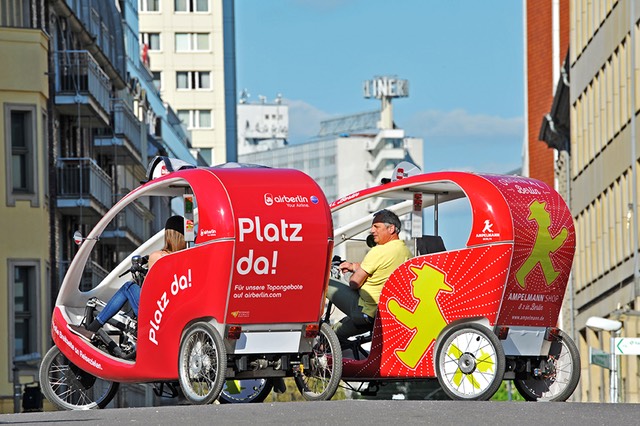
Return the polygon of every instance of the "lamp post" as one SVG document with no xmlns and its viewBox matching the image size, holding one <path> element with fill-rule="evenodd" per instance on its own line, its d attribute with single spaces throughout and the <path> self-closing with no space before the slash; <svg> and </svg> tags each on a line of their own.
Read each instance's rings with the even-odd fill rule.
<svg viewBox="0 0 640 426">
<path fill-rule="evenodd" d="M 614 350 L 615 340 L 615 336 L 618 336 L 622 327 L 622 322 L 616 320 L 612 320 L 599 317 L 589 317 L 586 322 L 586 326 L 596 331 L 607 331 L 611 333 L 610 342 L 611 358 L 610 381 L 610 401 L 613 403 L 617 403 L 619 398 L 618 385 L 618 360 Z"/>
</svg>

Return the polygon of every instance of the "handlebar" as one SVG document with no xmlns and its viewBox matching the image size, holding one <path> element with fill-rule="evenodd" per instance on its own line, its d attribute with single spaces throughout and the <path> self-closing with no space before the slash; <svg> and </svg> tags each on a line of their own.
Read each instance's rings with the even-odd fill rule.
<svg viewBox="0 0 640 426">
<path fill-rule="evenodd" d="M 135 255 L 131 259 L 132 266 L 126 271 L 119 275 L 119 279 L 120 278 L 130 273 L 136 278 L 135 274 L 138 273 L 145 275 L 148 269 L 142 267 L 148 263 L 148 256 Z"/>
</svg>

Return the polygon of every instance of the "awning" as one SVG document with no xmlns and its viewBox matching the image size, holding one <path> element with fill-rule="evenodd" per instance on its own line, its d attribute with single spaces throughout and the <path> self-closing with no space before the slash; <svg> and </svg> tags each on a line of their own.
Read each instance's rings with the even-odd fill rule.
<svg viewBox="0 0 640 426">
<path fill-rule="evenodd" d="M 570 152 L 570 98 L 569 75 L 570 68 L 569 63 L 569 50 L 563 65 L 550 112 L 543 117 L 539 136 L 539 140 L 543 141 L 550 147 L 557 150 Z"/>
</svg>

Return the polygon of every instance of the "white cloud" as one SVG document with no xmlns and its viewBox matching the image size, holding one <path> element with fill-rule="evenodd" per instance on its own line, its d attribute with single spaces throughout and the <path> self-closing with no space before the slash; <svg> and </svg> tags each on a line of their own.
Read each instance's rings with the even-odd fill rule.
<svg viewBox="0 0 640 426">
<path fill-rule="evenodd" d="M 427 138 L 445 137 L 450 138 L 466 138 L 470 137 L 487 138 L 522 138 L 524 126 L 524 122 L 522 117 L 505 118 L 496 116 L 491 116 L 483 114 L 473 115 L 462 109 L 457 109 L 450 111 L 427 110 L 415 113 L 407 122 L 407 128 L 411 128 L 412 132 Z"/>
<path fill-rule="evenodd" d="M 304 101 L 298 100 L 291 100 L 287 99 L 283 101 L 289 108 L 289 142 L 296 143 L 304 142 L 317 135 L 320 129 L 320 122 L 331 117 L 331 115 Z"/>
<path fill-rule="evenodd" d="M 459 109 L 450 111 L 427 110 L 414 113 L 404 124 L 408 134 L 424 139 L 425 170 L 457 170 L 496 173 L 507 173 L 521 166 L 521 155 L 524 136 L 524 123 L 521 117 L 507 118 L 482 114 L 473 115 L 464 110 Z"/>
</svg>

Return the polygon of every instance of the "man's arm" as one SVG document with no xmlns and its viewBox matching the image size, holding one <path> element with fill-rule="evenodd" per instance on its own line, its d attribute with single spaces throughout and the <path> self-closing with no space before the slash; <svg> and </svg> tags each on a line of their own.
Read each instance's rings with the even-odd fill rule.
<svg viewBox="0 0 640 426">
<path fill-rule="evenodd" d="M 356 290 L 362 287 L 362 286 L 366 280 L 369 276 L 369 275 L 364 269 L 360 268 L 357 268 L 350 278 L 349 285 L 352 289 Z"/>
</svg>

